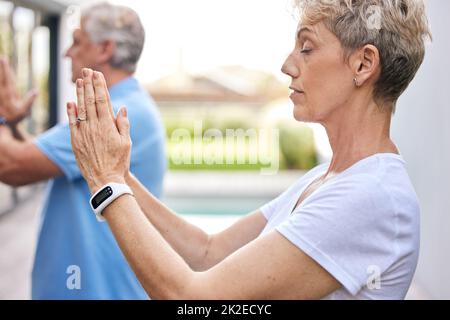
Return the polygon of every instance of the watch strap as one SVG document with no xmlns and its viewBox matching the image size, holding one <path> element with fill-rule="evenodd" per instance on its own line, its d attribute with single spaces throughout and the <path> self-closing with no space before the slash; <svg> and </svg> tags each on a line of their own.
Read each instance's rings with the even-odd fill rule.
<svg viewBox="0 0 450 320">
<path fill-rule="evenodd" d="M 99 189 L 90 199 L 90 204 L 95 214 L 98 221 L 100 222 L 105 221 L 104 217 L 102 215 L 103 210 L 109 205 L 123 194 L 129 194 L 134 195 L 131 189 L 128 185 L 119 183 L 115 183 L 111 182 L 111 183 L 106 184 Z"/>
</svg>

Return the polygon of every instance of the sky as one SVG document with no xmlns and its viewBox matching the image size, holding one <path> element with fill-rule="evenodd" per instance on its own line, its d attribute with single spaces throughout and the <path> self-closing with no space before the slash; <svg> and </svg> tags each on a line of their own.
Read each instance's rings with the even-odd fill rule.
<svg viewBox="0 0 450 320">
<path fill-rule="evenodd" d="M 126 5 L 134 9 L 138 12 L 146 30 L 146 43 L 137 72 L 137 77 L 144 82 L 150 82 L 163 76 L 177 71 L 181 61 L 184 69 L 190 72 L 199 72 L 223 65 L 241 65 L 248 68 L 271 72 L 281 79 L 285 79 L 280 70 L 282 63 L 294 45 L 296 22 L 292 15 L 291 0 L 152 0 L 145 1 L 127 0 L 113 0 L 110 2 Z"/>
</svg>

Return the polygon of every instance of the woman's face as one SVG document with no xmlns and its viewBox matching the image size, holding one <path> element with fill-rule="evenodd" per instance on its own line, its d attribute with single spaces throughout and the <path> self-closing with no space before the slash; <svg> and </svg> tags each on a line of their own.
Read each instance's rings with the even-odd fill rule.
<svg viewBox="0 0 450 320">
<path fill-rule="evenodd" d="M 282 67 L 282 72 L 288 75 L 292 78 L 290 87 L 293 91 L 290 97 L 294 104 L 294 118 L 299 121 L 322 123 L 342 109 L 350 98 L 354 88 L 354 75 L 349 65 L 344 61 L 344 53 L 339 40 L 334 34 L 327 29 L 323 23 L 318 23 L 314 25 L 300 25 L 297 31 L 295 48 L 288 57 Z"/>
</svg>

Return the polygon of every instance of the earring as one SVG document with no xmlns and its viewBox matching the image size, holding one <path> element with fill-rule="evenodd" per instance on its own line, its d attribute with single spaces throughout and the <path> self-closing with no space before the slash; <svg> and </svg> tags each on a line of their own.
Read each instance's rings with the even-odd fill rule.
<svg viewBox="0 0 450 320">
<path fill-rule="evenodd" d="M 356 87 L 359 87 L 359 84 L 356 78 L 357 77 L 353 78 L 353 81 Z"/>
</svg>

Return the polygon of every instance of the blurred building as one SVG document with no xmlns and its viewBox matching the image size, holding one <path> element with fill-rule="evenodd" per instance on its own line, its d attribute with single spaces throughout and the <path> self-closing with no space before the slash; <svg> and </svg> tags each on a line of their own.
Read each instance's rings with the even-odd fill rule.
<svg viewBox="0 0 450 320">
<path fill-rule="evenodd" d="M 172 102 L 203 102 L 218 103 L 222 102 L 227 103 L 247 103 L 263 105 L 275 99 L 282 98 L 286 98 L 288 91 L 285 84 L 276 79 L 273 75 L 260 71 L 247 69 L 241 66 L 224 66 L 199 74 L 189 74 L 181 67 L 178 72 L 167 76 L 156 81 L 148 86 L 149 92 L 156 101 L 165 105 Z"/>
<path fill-rule="evenodd" d="M 0 55 L 7 56 L 17 74 L 17 83 L 20 91 L 25 92 L 32 88 L 39 89 L 39 96 L 32 110 L 32 115 L 22 124 L 30 133 L 37 134 L 46 130 L 65 118 L 65 114 L 62 110 L 64 105 L 64 101 L 74 96 L 70 87 L 69 62 L 63 60 L 63 54 L 71 40 L 71 31 L 73 16 L 76 12 L 67 12 L 70 4 L 79 4 L 85 1 L 61 0 L 0 0 Z M 26 198 L 30 188 L 12 189 L 0 183 L 0 215 L 13 209 L 18 202 Z"/>
</svg>

